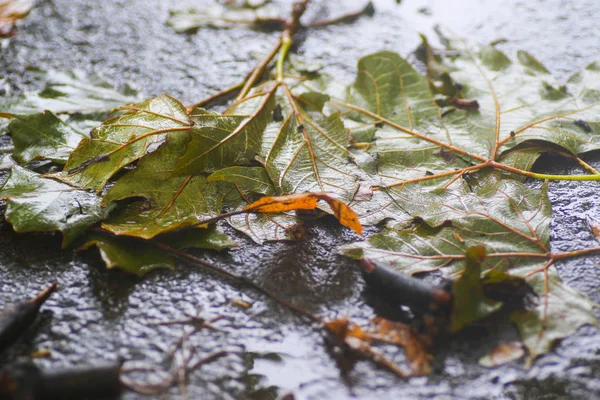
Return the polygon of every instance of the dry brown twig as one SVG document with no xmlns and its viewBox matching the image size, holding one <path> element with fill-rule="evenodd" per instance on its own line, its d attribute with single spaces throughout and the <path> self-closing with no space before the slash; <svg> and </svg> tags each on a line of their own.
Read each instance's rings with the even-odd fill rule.
<svg viewBox="0 0 600 400">
<path fill-rule="evenodd" d="M 186 343 L 191 336 L 205 328 L 215 331 L 219 331 L 224 332 L 224 330 L 212 324 L 223 319 L 223 316 L 217 316 L 209 319 L 201 315 L 202 307 L 198 307 L 195 314 L 183 313 L 189 318 L 164 321 L 151 322 L 147 325 L 153 326 L 192 325 L 192 330 L 186 330 L 184 326 L 182 334 L 171 347 L 167 354 L 170 363 L 170 367 L 169 371 L 161 371 L 159 367 L 123 367 L 123 373 L 140 372 L 148 372 L 155 375 L 164 372 L 168 373 L 163 379 L 156 383 L 138 382 L 125 378 L 121 378 L 124 386 L 138 393 L 148 395 L 157 395 L 165 392 L 176 385 L 180 385 L 182 395 L 187 399 L 187 386 L 189 375 L 202 366 L 230 354 L 230 352 L 225 350 L 220 350 L 201 358 L 197 358 L 196 347 L 192 346 L 186 347 Z"/>
</svg>

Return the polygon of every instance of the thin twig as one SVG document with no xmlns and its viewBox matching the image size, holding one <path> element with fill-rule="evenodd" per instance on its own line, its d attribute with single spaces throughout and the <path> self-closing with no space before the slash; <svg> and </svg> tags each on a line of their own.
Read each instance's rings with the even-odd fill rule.
<svg viewBox="0 0 600 400">
<path fill-rule="evenodd" d="M 225 89 L 224 89 L 194 104 L 187 106 L 187 111 L 191 114 L 194 109 L 198 107 L 209 107 L 226 101 L 230 99 L 236 95 L 241 89 L 244 85 L 244 82 L 240 82 L 230 87 Z"/>
<path fill-rule="evenodd" d="M 343 23 L 350 23 L 354 22 L 361 17 L 365 15 L 370 16 L 374 15 L 375 9 L 373 4 L 370 0 L 361 10 L 330 19 L 326 19 L 314 22 L 308 25 L 309 28 L 320 28 L 338 24 Z"/>
<path fill-rule="evenodd" d="M 159 248 L 164 250 L 179 258 L 192 262 L 220 275 L 232 280 L 250 287 L 275 301 L 281 305 L 288 308 L 298 314 L 320 324 L 325 324 L 324 320 L 280 298 L 276 295 L 268 290 L 260 286 L 244 276 L 237 275 L 223 269 L 207 262 L 204 260 L 160 242 L 152 241 L 152 244 Z"/>
</svg>

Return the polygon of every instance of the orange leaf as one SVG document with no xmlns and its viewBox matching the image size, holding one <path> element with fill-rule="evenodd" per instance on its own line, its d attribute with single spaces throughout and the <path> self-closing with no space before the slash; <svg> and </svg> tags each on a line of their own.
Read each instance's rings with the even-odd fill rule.
<svg viewBox="0 0 600 400">
<path fill-rule="evenodd" d="M 360 235 L 362 235 L 362 230 L 363 228 L 359 221 L 357 214 L 348 206 L 344 203 L 324 193 L 314 193 L 312 194 L 322 200 L 326 201 L 334 213 L 334 214 L 341 224 L 353 230 Z"/>
<path fill-rule="evenodd" d="M 302 193 L 283 196 L 271 197 L 264 197 L 244 208 L 245 212 L 265 213 L 270 212 L 279 212 L 293 210 L 308 210 L 318 208 L 317 200 L 322 200 L 328 203 L 334 214 L 341 224 L 353 230 L 360 235 L 362 235 L 362 226 L 359 221 L 357 215 L 352 209 L 342 202 L 324 193 Z"/>
<path fill-rule="evenodd" d="M 318 198 L 309 193 L 303 193 L 301 194 L 295 194 L 283 196 L 272 196 L 264 197 L 244 208 L 244 211 L 260 213 L 278 212 L 303 209 L 307 210 L 317 208 L 317 204 Z"/>
<path fill-rule="evenodd" d="M 347 318 L 343 317 L 338 319 L 332 320 L 325 323 L 325 327 L 335 336 L 339 339 L 345 342 L 348 337 L 353 337 L 365 342 L 369 342 L 370 338 L 368 334 L 362 330 L 359 326 L 347 320 Z"/>
</svg>

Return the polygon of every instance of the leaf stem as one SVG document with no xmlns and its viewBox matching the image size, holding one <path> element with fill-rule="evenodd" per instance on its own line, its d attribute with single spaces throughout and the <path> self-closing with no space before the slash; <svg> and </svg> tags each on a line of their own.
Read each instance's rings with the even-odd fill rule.
<svg viewBox="0 0 600 400">
<path fill-rule="evenodd" d="M 242 89 L 245 83 L 246 82 L 242 81 L 241 82 L 222 90 L 217 93 L 186 107 L 188 112 L 191 113 L 195 108 L 200 107 L 206 107 L 211 105 L 220 101 L 225 101 L 229 99 Z"/>
<path fill-rule="evenodd" d="M 578 163 L 581 167 L 589 171 L 591 174 L 600 175 L 600 172 L 598 171 L 593 167 L 587 163 L 582 159 L 578 157 L 573 157 Z"/>
<path fill-rule="evenodd" d="M 248 77 L 245 82 L 242 88 L 236 97 L 236 101 L 240 101 L 246 97 L 248 93 L 251 89 L 256 83 L 260 77 L 277 54 L 282 44 L 282 41 L 280 37 L 273 48 L 270 51 L 261 61 L 258 66 L 253 69 Z"/>
<path fill-rule="evenodd" d="M 336 25 L 342 23 L 351 23 L 355 21 L 359 18 L 365 15 L 371 16 L 375 13 L 375 9 L 371 0 L 363 8 L 357 11 L 351 13 L 345 14 L 341 16 L 330 19 L 320 20 L 309 24 L 308 27 L 311 28 L 319 28 L 326 27 L 332 25 Z"/>
<path fill-rule="evenodd" d="M 590 175 L 557 175 L 538 173 L 523 170 L 506 165 L 495 161 L 491 161 L 488 166 L 509 172 L 525 176 L 532 178 L 546 180 L 551 180 L 558 181 L 556 180 L 577 181 L 600 181 L 600 175 L 596 174 Z"/>
<path fill-rule="evenodd" d="M 292 38 L 290 36 L 288 31 L 285 31 L 282 36 L 281 40 L 281 44 L 277 61 L 276 66 L 276 78 L 278 82 L 283 82 L 284 74 L 284 63 L 290 48 L 293 42 Z"/>
<path fill-rule="evenodd" d="M 411 179 L 408 180 L 395 182 L 386 186 L 376 186 L 371 189 L 374 191 L 392 188 L 397 186 L 401 186 L 407 184 L 441 178 L 454 175 L 463 174 L 470 171 L 477 170 L 490 166 L 488 162 L 484 163 L 462 169 L 431 175 L 428 175 L 423 177 Z"/>
<path fill-rule="evenodd" d="M 552 254 L 551 257 L 554 260 L 560 260 L 573 257 L 585 255 L 595 253 L 600 253 L 600 247 L 593 247 L 595 248 L 591 248 L 573 251 L 561 253 Z"/>
<path fill-rule="evenodd" d="M 330 101 L 343 107 L 359 112 L 372 118 L 382 123 L 408 134 L 452 151 L 490 165 L 487 158 L 471 153 L 447 143 L 438 140 L 412 130 L 380 116 L 377 114 L 366 109 L 332 98 Z"/>
</svg>

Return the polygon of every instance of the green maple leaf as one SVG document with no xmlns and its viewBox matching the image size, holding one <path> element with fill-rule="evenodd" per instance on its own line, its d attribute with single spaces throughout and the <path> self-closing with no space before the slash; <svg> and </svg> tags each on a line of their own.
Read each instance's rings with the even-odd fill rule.
<svg viewBox="0 0 600 400">
<path fill-rule="evenodd" d="M 142 276 L 156 269 L 174 269 L 175 265 L 175 259 L 170 254 L 166 253 L 152 244 L 141 242 L 131 238 L 119 238 L 97 234 L 92 234 L 87 239 L 85 243 L 76 250 L 81 251 L 96 247 L 107 268 L 119 268 L 124 271 L 135 275 Z"/>
<path fill-rule="evenodd" d="M 176 262 L 175 257 L 151 243 L 129 237 L 118 237 L 95 233 L 89 235 L 83 245 L 76 250 L 82 251 L 96 246 L 107 268 L 119 268 L 129 273 L 142 276 L 156 269 L 174 269 Z M 237 246 L 236 242 L 223 232 L 214 227 L 207 229 L 195 229 L 162 235 L 155 239 L 159 241 L 178 249 L 196 248 L 201 249 L 208 249 L 220 251 Z"/>
<path fill-rule="evenodd" d="M 37 114 L 13 115 L 8 126 L 8 131 L 13 139 L 14 147 L 13 158 L 21 164 L 26 164 L 37 159 L 48 159 L 55 162 L 63 164 L 67 161 L 69 155 L 75 148 L 81 139 L 87 136 L 87 134 L 73 128 L 73 124 L 68 124 L 50 111 L 45 112 Z"/>
<path fill-rule="evenodd" d="M 137 167 L 119 179 L 103 198 L 103 204 L 107 205 L 114 201 L 136 197 L 144 197 L 144 201 L 136 201 L 121 208 L 103 223 L 104 228 L 118 235 L 126 235 L 149 239 L 159 234 L 193 224 L 200 220 L 212 218 L 221 212 L 223 195 L 219 191 L 217 182 L 208 182 L 204 176 L 172 176 L 178 160 L 186 151 L 190 138 L 184 131 L 169 137 L 161 147 L 141 160 Z"/>
<path fill-rule="evenodd" d="M 594 304 L 587 296 L 572 289 L 561 283 L 556 272 L 551 270 L 546 275 L 538 274 L 533 276 L 529 281 L 537 293 L 544 294 L 534 310 L 524 311 L 515 311 L 510 317 L 519 329 L 523 342 L 529 351 L 529 363 L 539 356 L 552 350 L 557 341 L 576 332 L 579 327 L 586 324 L 598 325 Z"/>
<path fill-rule="evenodd" d="M 598 114 L 600 102 L 597 82 L 598 67 L 594 64 L 569 79 L 566 88 L 560 87 L 541 64 L 528 54 L 519 51 L 514 61 L 491 46 L 473 46 L 463 41 L 449 40 L 451 55 L 446 57 L 434 56 L 426 43 L 428 75 L 423 76 L 397 54 L 382 52 L 360 59 L 356 81 L 347 89 L 346 98 L 333 100 L 333 105 L 343 113 L 346 125 L 352 130 L 354 146 L 370 155 L 361 165 L 368 172 L 373 188 L 372 199 L 353 203 L 363 223 L 387 222 L 387 228 L 365 241 L 345 246 L 341 252 L 353 258 L 367 258 L 411 273 L 441 269 L 460 273 L 465 267 L 465 255 L 468 247 L 484 244 L 488 249 L 488 257 L 481 267 L 487 270 L 507 271 L 510 275 L 527 279 L 540 297 L 540 302 L 549 302 L 564 287 L 558 283 L 543 291 L 538 281 L 547 284 L 556 257 L 550 253 L 548 233 L 551 211 L 544 184 L 541 190 L 527 187 L 523 182 L 524 177 L 563 179 L 598 179 L 598 173 L 580 158 L 579 154 L 599 148 Z M 592 305 L 585 296 L 578 296 L 570 323 L 556 322 L 552 329 L 542 323 L 551 319 L 552 307 L 539 307 L 514 318 L 532 358 L 549 350 L 552 343 L 593 320 L 589 311 Z M 576 160 L 593 175 L 583 177 L 555 177 L 531 173 L 530 169 L 539 155 L 547 150 Z M 477 315 L 478 319 L 493 311 L 493 307 Z"/>
<path fill-rule="evenodd" d="M 0 97 L 0 133 L 5 131 L 12 137 L 14 145 L 13 158 L 22 165 L 37 159 L 47 159 L 63 165 L 72 151 L 83 137 L 88 137 L 90 130 L 109 117 L 113 109 L 121 107 L 124 103 L 133 103 L 139 101 L 136 91 L 129 88 L 122 92 L 113 89 L 112 85 L 100 77 L 79 71 L 59 72 L 53 70 L 32 72 L 33 77 L 44 86 L 41 90 L 25 92 L 19 96 Z"/>
<path fill-rule="evenodd" d="M 212 113 L 200 108 L 191 111 L 191 117 L 195 126 L 192 132 L 191 139 L 186 152 L 179 160 L 176 169 L 179 174 L 195 174 L 215 171 L 224 167 L 236 164 L 249 162 L 258 154 L 262 144 L 264 130 L 271 117 L 271 113 L 275 105 L 274 97 L 274 91 L 270 90 L 242 102 L 223 114 Z"/>
<path fill-rule="evenodd" d="M 17 96 L 0 98 L 0 113 L 25 114 L 39 113 L 48 110 L 58 114 L 73 112 L 87 114 L 121 107 L 123 104 L 134 103 L 140 100 L 136 91 L 129 87 L 122 91 L 115 90 L 113 86 L 102 77 L 77 70 L 63 72 L 51 70 L 47 71 L 29 71 L 44 89 L 26 92 Z"/>
<path fill-rule="evenodd" d="M 400 224 L 392 225 L 362 242 L 347 245 L 342 248 L 343 253 L 354 258 L 366 258 L 383 263 L 411 274 L 435 270 L 464 259 L 467 247 L 486 245 L 488 255 L 484 265 L 504 270 L 525 267 L 542 267 L 546 263 L 549 243 L 548 231 L 551 214 L 551 208 L 546 196 L 546 188 L 529 188 L 519 182 L 510 180 L 500 180 L 472 192 L 443 190 L 434 193 L 407 192 L 407 197 L 402 202 L 403 206 L 420 218 L 413 227 Z"/>
<path fill-rule="evenodd" d="M 274 186 L 270 180 L 269 176 L 263 167 L 247 167 L 235 166 L 222 169 L 212 174 L 206 178 L 209 182 L 220 181 L 231 183 L 254 193 L 270 196 L 275 193 Z"/>
<path fill-rule="evenodd" d="M 68 245 L 91 226 L 104 219 L 113 207 L 104 208 L 100 206 L 100 198 L 92 193 L 75 189 L 68 185 L 46 178 L 19 166 L 14 166 L 9 177 L 0 190 L 0 198 L 7 200 L 7 207 L 5 213 L 6 220 L 12 224 L 15 232 L 59 231 L 63 233 L 63 248 Z"/>
<path fill-rule="evenodd" d="M 158 146 L 165 140 L 169 133 L 187 133 L 193 126 L 186 109 L 179 101 L 167 96 L 162 96 L 133 105 L 122 107 L 124 113 L 108 120 L 91 132 L 90 138 L 83 138 L 77 148 L 71 153 L 63 172 L 53 175 L 57 179 L 78 187 L 100 191 L 114 174 L 128 164 L 141 158 L 152 150 L 152 146 Z"/>
</svg>

